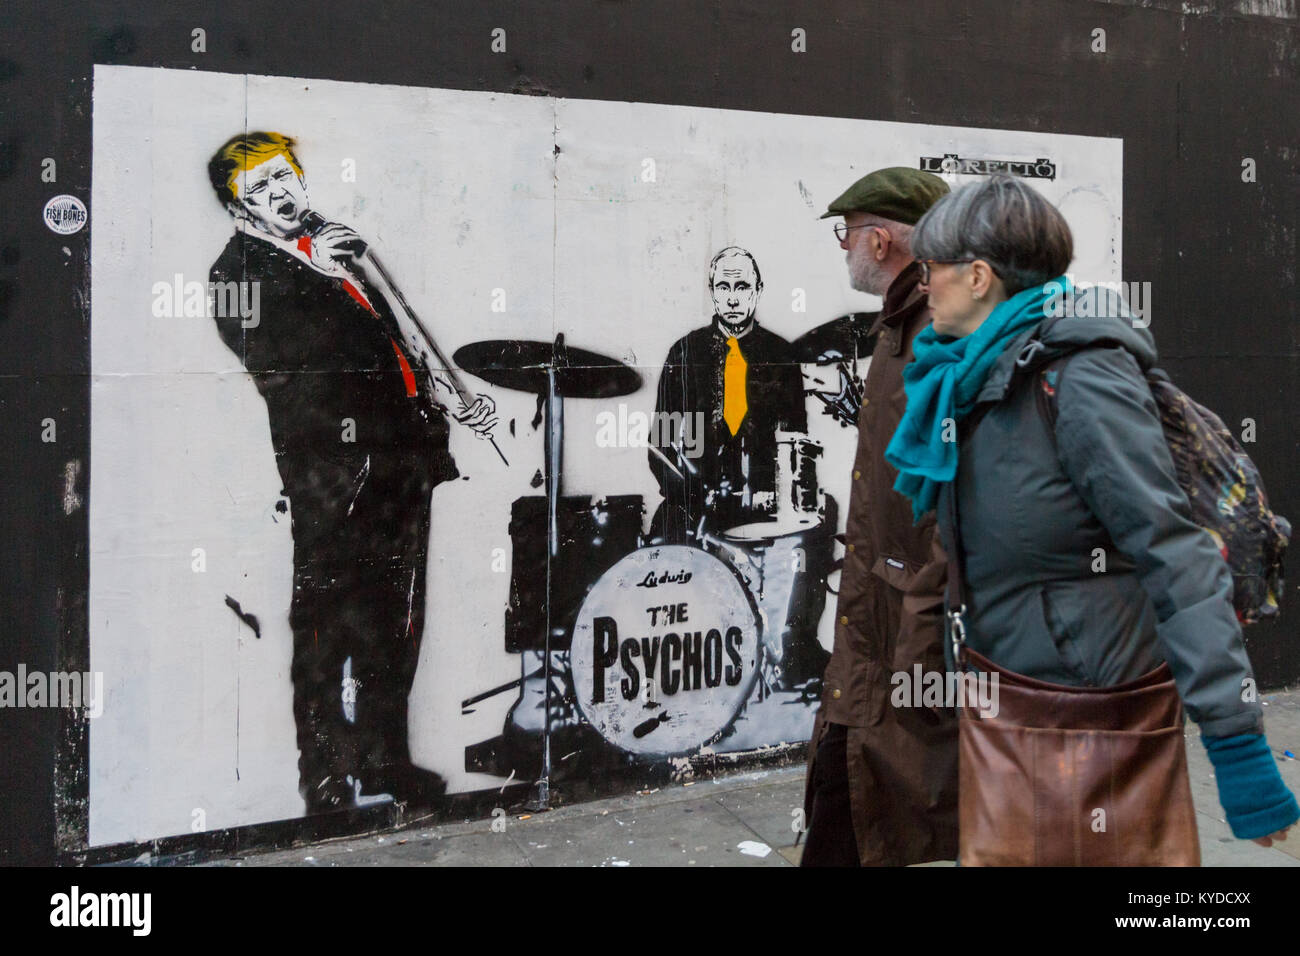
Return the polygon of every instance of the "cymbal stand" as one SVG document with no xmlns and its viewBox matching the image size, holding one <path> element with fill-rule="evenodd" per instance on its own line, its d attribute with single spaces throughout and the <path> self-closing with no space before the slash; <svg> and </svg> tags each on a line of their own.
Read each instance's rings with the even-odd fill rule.
<svg viewBox="0 0 1300 956">
<path fill-rule="evenodd" d="M 556 337 L 553 362 L 547 369 L 547 383 L 545 432 L 546 486 L 548 502 L 548 547 L 546 624 L 544 666 L 545 705 L 541 773 L 534 785 L 532 797 L 524 804 L 527 809 L 537 811 L 550 810 L 552 660 L 551 656 L 552 618 L 553 608 L 551 578 L 558 555 L 559 538 L 558 525 L 558 502 L 560 498 L 563 452 L 563 396 L 558 389 L 556 379 L 556 366 L 563 361 L 564 340 L 561 334 Z"/>
</svg>

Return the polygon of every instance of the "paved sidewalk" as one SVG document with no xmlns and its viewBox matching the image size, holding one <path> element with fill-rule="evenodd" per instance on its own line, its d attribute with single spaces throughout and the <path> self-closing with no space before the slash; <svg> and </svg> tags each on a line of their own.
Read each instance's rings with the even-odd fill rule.
<svg viewBox="0 0 1300 956">
<path fill-rule="evenodd" d="M 794 845 L 804 789 L 803 766 L 739 773 L 566 807 L 537 815 L 497 814 L 495 818 L 427 827 L 416 824 L 399 831 L 211 862 L 223 866 L 796 866 L 803 847 Z M 1205 866 L 1300 866 L 1300 833 L 1293 830 L 1288 840 L 1267 848 L 1233 838 L 1222 816 L 1212 772 L 1194 725 L 1189 725 L 1187 736 L 1190 775 Z M 1285 781 L 1300 794 L 1300 761 L 1281 757 L 1284 750 L 1300 755 L 1300 690 L 1264 696 L 1268 734 Z"/>
</svg>

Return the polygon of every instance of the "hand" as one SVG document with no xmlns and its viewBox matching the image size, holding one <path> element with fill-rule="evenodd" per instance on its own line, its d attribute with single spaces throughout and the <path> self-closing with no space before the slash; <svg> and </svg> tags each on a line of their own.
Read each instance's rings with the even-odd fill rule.
<svg viewBox="0 0 1300 956">
<path fill-rule="evenodd" d="M 1271 847 L 1274 840 L 1285 840 L 1289 826 L 1272 834 L 1258 838 L 1255 838 L 1251 841 L 1263 847 Z"/>
<path fill-rule="evenodd" d="M 351 228 L 339 223 L 330 223 L 313 236 L 311 240 L 311 255 L 314 262 L 325 268 L 336 267 L 349 270 L 357 268 L 360 256 L 366 247 L 365 241 Z"/>
<path fill-rule="evenodd" d="M 495 416 L 495 403 L 490 397 L 481 394 L 476 396 L 476 400 L 473 405 L 466 406 L 462 400 L 460 410 L 454 414 L 457 421 L 473 430 L 476 436 L 481 439 L 490 437 L 492 430 L 499 420 Z"/>
</svg>

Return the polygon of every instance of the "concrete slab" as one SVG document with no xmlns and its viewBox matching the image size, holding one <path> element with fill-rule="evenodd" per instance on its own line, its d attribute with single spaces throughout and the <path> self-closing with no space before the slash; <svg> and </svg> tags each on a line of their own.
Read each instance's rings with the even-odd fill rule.
<svg viewBox="0 0 1300 956">
<path fill-rule="evenodd" d="M 529 866 L 528 857 L 508 835 L 487 830 L 460 834 L 408 838 L 399 833 L 380 838 L 373 837 L 273 853 L 252 855 L 241 859 L 223 861 L 221 865 L 248 866 L 495 866 Z"/>
<path fill-rule="evenodd" d="M 510 833 L 535 866 L 783 866 L 789 863 L 756 833 L 713 798 L 706 798 L 602 811 L 563 819 L 542 815 L 511 824 Z"/>
<path fill-rule="evenodd" d="M 793 846 L 797 833 L 793 826 L 801 819 L 804 800 L 805 768 L 801 766 L 773 773 L 771 779 L 757 786 L 729 791 L 718 796 L 717 801 L 773 847 Z"/>
<path fill-rule="evenodd" d="M 783 847 L 776 851 L 793 866 L 799 867 L 804 847 L 802 843 L 796 846 Z"/>
</svg>

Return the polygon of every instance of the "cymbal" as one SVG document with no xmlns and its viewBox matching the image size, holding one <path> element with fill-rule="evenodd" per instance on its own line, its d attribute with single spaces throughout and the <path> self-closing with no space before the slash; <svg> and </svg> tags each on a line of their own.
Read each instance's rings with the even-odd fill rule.
<svg viewBox="0 0 1300 956">
<path fill-rule="evenodd" d="M 562 397 L 600 399 L 629 395 L 639 390 L 643 381 L 640 374 L 620 360 L 589 351 L 566 346 L 561 335 L 555 343 L 523 340 L 488 340 L 463 346 L 454 353 L 453 360 L 460 369 L 500 387 L 543 395 L 548 393 L 548 369 L 554 367 L 557 391 Z"/>
<path fill-rule="evenodd" d="M 871 329 L 880 312 L 866 312 L 843 315 L 807 331 L 791 342 L 792 352 L 798 362 L 811 363 L 832 361 L 870 356 L 875 343 L 875 336 L 871 335 Z"/>
</svg>

